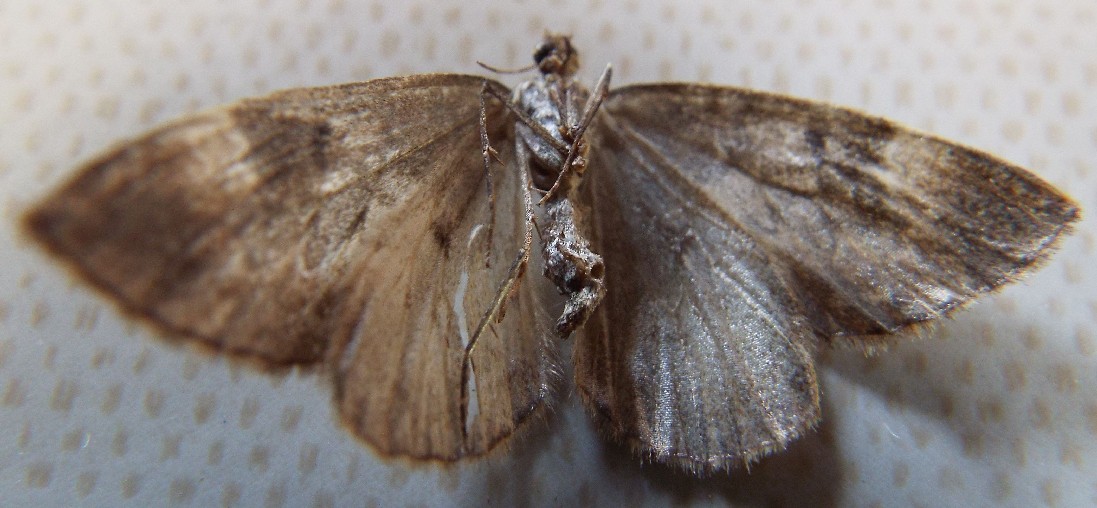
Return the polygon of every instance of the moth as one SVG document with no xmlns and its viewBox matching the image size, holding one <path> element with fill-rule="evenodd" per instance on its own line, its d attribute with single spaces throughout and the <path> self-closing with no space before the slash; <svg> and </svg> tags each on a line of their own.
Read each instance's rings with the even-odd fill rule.
<svg viewBox="0 0 1097 508">
<path fill-rule="evenodd" d="M 26 212 L 25 231 L 123 310 L 172 338 L 269 369 L 314 367 L 332 380 L 336 411 L 348 430 L 383 455 L 447 462 L 488 453 L 546 407 L 557 385 L 560 340 L 573 336 L 575 386 L 600 431 L 646 458 L 705 474 L 731 468 L 784 448 L 820 420 L 815 354 L 821 348 L 842 343 L 870 350 L 1018 278 L 1043 262 L 1081 213 L 1069 198 L 1025 170 L 995 157 L 847 109 L 756 91 L 700 84 L 643 84 L 611 89 L 609 66 L 591 93 L 574 77 L 580 61 L 569 37 L 549 34 L 534 52 L 535 78 L 511 91 L 488 77 L 428 74 L 277 92 L 182 118 L 115 147 L 77 170 L 73 178 Z M 561 297 L 537 290 L 548 279 Z"/>
</svg>

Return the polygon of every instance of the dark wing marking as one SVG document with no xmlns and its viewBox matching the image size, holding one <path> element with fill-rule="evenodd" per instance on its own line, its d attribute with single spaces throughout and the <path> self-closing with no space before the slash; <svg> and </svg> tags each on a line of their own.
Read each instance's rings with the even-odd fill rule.
<svg viewBox="0 0 1097 508">
<path fill-rule="evenodd" d="M 819 418 L 812 352 L 818 342 L 839 339 L 869 346 L 880 337 L 936 318 L 1017 277 L 1046 257 L 1048 250 L 1078 216 L 1077 206 L 1029 172 L 987 155 L 845 109 L 747 90 L 691 85 L 647 85 L 619 89 L 607 100 L 595 132 L 586 195 L 595 210 L 593 233 L 596 250 L 605 256 L 607 296 L 575 351 L 579 389 L 604 430 L 654 458 L 704 470 L 721 469 L 783 446 Z"/>
<path fill-rule="evenodd" d="M 543 335 L 531 319 L 536 301 L 513 303 L 495 338 L 478 345 L 479 417 L 466 430 L 461 396 L 462 330 L 474 327 L 486 310 L 469 302 L 490 301 L 505 277 L 525 226 L 519 196 L 501 196 L 491 269 L 484 269 L 487 245 L 472 232 L 489 219 L 477 121 L 482 78 L 452 75 L 426 75 L 320 88 L 290 90 L 193 115 L 118 147 L 82 168 L 74 179 L 27 214 L 29 232 L 128 311 L 181 338 L 270 367 L 326 363 L 335 378 L 336 403 L 345 422 L 360 436 L 385 453 L 446 460 L 483 452 L 508 435 L 542 400 L 548 366 Z M 509 135 L 502 108 L 493 103 L 488 116 L 495 142 Z M 463 276 L 467 287 L 461 306 L 453 303 Z M 504 175 L 501 194 L 521 189 Z"/>
</svg>

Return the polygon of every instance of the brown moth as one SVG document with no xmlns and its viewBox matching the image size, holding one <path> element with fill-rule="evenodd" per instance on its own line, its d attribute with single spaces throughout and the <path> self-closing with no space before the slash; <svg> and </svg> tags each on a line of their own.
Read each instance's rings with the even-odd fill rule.
<svg viewBox="0 0 1097 508">
<path fill-rule="evenodd" d="M 1080 213 L 1074 202 L 1029 172 L 989 155 L 846 109 L 756 91 L 697 84 L 647 84 L 609 90 L 609 67 L 591 94 L 573 78 L 579 58 L 567 37 L 548 35 L 534 53 L 539 76 L 512 91 L 483 76 L 431 74 L 280 92 L 188 116 L 116 147 L 80 168 L 74 178 L 27 213 L 24 226 L 34 238 L 130 314 L 172 337 L 268 368 L 316 366 L 332 377 L 337 411 L 348 429 L 384 455 L 448 461 L 486 453 L 544 407 L 555 386 L 557 339 L 576 333 L 574 364 L 577 388 L 601 431 L 648 459 L 702 472 L 728 469 L 786 446 L 820 419 L 814 356 L 818 348 L 841 342 L 871 348 L 913 327 L 939 318 L 1039 266 Z M 555 284 L 566 301 L 554 324 L 536 278 L 525 276 L 531 264 Z"/>
</svg>

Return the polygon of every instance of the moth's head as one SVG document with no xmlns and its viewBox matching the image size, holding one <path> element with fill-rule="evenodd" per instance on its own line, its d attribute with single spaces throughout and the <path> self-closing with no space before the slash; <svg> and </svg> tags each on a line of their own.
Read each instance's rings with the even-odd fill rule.
<svg viewBox="0 0 1097 508">
<path fill-rule="evenodd" d="M 579 69 L 579 58 L 578 53 L 571 44 L 569 36 L 553 34 L 546 34 L 544 39 L 534 52 L 534 60 L 541 74 L 555 74 L 565 77 L 573 75 Z"/>
</svg>

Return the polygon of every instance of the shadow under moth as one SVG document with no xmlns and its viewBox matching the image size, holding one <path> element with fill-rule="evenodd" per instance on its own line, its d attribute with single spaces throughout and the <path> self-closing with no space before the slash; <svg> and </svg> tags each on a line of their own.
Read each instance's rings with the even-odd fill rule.
<svg viewBox="0 0 1097 508">
<path fill-rule="evenodd" d="M 1039 178 L 998 158 L 847 109 L 752 90 L 697 84 L 646 84 L 611 89 L 609 66 L 591 92 L 574 79 L 579 57 L 567 36 L 547 35 L 534 54 L 537 76 L 512 91 L 492 79 L 470 75 L 427 74 L 278 92 L 185 117 L 115 147 L 80 168 L 72 179 L 28 211 L 23 221 L 28 234 L 124 310 L 171 337 L 267 368 L 316 367 L 333 382 L 336 411 L 348 429 L 383 455 L 449 461 L 487 453 L 545 407 L 555 392 L 559 340 L 573 335 L 576 388 L 599 429 L 646 459 L 705 473 L 731 468 L 787 446 L 821 418 L 814 359 L 817 349 L 838 343 L 870 349 L 894 336 L 947 314 L 1037 267 L 1080 214 L 1075 203 Z M 555 285 L 564 303 L 551 301 L 533 267 Z"/>
</svg>

